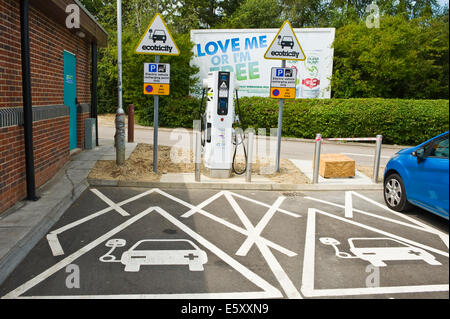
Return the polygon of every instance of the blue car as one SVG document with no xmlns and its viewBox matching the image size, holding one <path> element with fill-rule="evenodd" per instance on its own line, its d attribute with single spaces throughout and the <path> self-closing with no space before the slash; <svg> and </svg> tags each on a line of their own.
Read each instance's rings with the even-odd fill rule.
<svg viewBox="0 0 450 319">
<path fill-rule="evenodd" d="M 449 132 L 447 131 L 417 146 L 401 150 L 392 157 L 387 164 L 385 169 L 383 182 L 384 188 L 384 198 L 388 207 L 396 211 L 406 211 L 411 208 L 411 205 L 417 206 L 447 219 L 449 219 Z"/>
</svg>

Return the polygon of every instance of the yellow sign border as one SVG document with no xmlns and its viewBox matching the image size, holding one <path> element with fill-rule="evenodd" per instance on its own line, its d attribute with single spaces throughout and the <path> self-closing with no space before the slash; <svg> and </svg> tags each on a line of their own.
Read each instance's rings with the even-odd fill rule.
<svg viewBox="0 0 450 319">
<path fill-rule="evenodd" d="M 161 14 L 157 13 L 153 18 L 146 29 L 144 33 L 141 37 L 134 51 L 135 54 L 150 55 L 163 55 L 176 56 L 180 55 L 180 51 L 173 38 Z M 137 52 L 137 50 L 139 46 L 148 32 L 150 28 L 154 22 L 157 16 L 159 16 L 160 17 L 162 22 L 174 45 L 178 52 L 177 54 L 165 53 L 151 53 Z"/>
<path fill-rule="evenodd" d="M 290 20 L 285 20 L 275 36 L 270 45 L 266 51 L 264 55 L 265 60 L 266 59 L 277 60 L 288 60 L 305 61 L 306 59 L 306 55 L 303 50 L 297 37 L 289 21 Z M 286 23 L 288 24 L 291 30 L 291 31 L 295 38 L 297 42 L 304 57 L 304 59 L 288 58 L 272 58 L 266 57 L 267 52 L 268 53 L 272 46 L 275 40 L 283 28 Z"/>
</svg>

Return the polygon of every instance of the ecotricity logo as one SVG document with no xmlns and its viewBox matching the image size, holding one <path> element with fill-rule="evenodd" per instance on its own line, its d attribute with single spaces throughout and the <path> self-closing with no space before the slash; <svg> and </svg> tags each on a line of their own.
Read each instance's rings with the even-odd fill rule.
<svg viewBox="0 0 450 319">
<path fill-rule="evenodd" d="M 295 57 L 297 59 L 299 55 L 299 52 L 293 51 L 272 51 L 270 52 L 272 56 L 287 57 Z"/>
<path fill-rule="evenodd" d="M 171 53 L 173 48 L 172 46 L 168 45 L 142 45 L 142 50 L 147 51 L 152 51 L 167 52 Z"/>
</svg>

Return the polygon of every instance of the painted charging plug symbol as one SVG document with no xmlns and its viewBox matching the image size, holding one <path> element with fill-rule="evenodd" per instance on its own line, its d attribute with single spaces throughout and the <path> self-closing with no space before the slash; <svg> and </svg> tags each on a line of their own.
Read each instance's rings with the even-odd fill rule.
<svg viewBox="0 0 450 319">
<path fill-rule="evenodd" d="M 326 245 L 330 245 L 334 248 L 335 252 L 335 255 L 340 258 L 358 258 L 357 256 L 353 256 L 345 252 L 340 252 L 337 246 L 340 245 L 340 242 L 333 238 L 329 237 L 323 237 L 319 239 L 322 244 Z"/>
<path fill-rule="evenodd" d="M 410 245 L 398 240 L 390 238 L 349 238 L 348 241 L 350 248 L 350 250 L 354 255 L 339 251 L 337 246 L 341 243 L 333 238 L 327 237 L 323 237 L 318 240 L 325 245 L 330 245 L 334 248 L 336 256 L 340 258 L 358 258 L 369 262 L 376 267 L 381 267 L 388 266 L 383 261 L 404 260 L 420 260 L 424 261 L 430 265 L 441 265 L 441 263 L 435 259 L 435 257 L 423 249 Z"/>
<path fill-rule="evenodd" d="M 109 239 L 105 245 L 105 246 L 111 248 L 107 253 L 99 258 L 100 261 L 105 262 L 119 262 L 114 255 L 111 255 L 112 252 L 118 247 L 124 247 L 126 244 L 126 240 L 122 239 L 111 239 L 110 241 Z"/>
</svg>

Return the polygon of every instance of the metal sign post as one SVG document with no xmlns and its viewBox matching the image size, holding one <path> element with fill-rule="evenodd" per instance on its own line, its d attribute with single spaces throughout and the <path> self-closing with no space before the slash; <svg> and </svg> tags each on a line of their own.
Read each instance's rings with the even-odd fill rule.
<svg viewBox="0 0 450 319">
<path fill-rule="evenodd" d="M 154 98 L 154 116 L 153 125 L 154 129 L 153 140 L 153 170 L 156 174 L 157 173 L 158 159 L 158 154 L 157 156 L 158 150 L 158 136 L 159 106 L 159 95 L 155 95 Z M 155 63 L 159 63 L 160 59 L 160 55 L 156 55 L 155 58 Z"/>
<path fill-rule="evenodd" d="M 116 115 L 115 123 L 116 129 L 115 137 L 116 157 L 116 165 L 123 165 L 125 161 L 125 114 L 123 109 L 122 100 L 122 35 L 121 37 L 122 29 L 122 15 L 121 0 L 117 0 L 117 23 L 118 61 L 118 107 Z"/>
<path fill-rule="evenodd" d="M 158 159 L 158 147 L 159 95 L 168 95 L 169 93 L 170 74 L 168 71 L 171 67 L 168 65 L 159 64 L 160 59 L 160 55 L 171 55 L 176 56 L 180 54 L 180 52 L 161 15 L 158 12 L 151 21 L 136 47 L 134 51 L 137 54 L 148 54 L 155 55 L 155 69 L 147 71 L 144 68 L 144 82 L 143 93 L 146 94 L 154 95 L 154 114 L 153 125 L 154 129 L 153 144 L 153 172 L 157 173 Z M 147 72 L 154 72 L 158 73 L 156 78 L 151 75 L 147 74 Z M 145 81 L 147 77 L 150 82 Z"/>
<path fill-rule="evenodd" d="M 282 121 L 283 109 L 284 99 L 280 99 L 279 102 L 278 122 L 277 135 L 277 145 L 276 166 L 276 172 L 280 172 L 280 163 L 281 145 L 282 125 Z M 286 60 L 282 60 L 281 67 L 285 68 L 286 64 Z"/>
<path fill-rule="evenodd" d="M 286 60 L 293 60 L 304 61 L 306 57 L 300 44 L 294 32 L 290 23 L 286 20 L 278 31 L 264 55 L 264 59 L 271 59 L 282 60 L 281 68 L 286 68 Z M 295 98 L 295 84 L 293 90 L 287 84 L 279 88 L 271 88 L 271 97 L 280 99 L 279 104 L 278 124 L 277 133 L 277 144 L 276 167 L 276 172 L 280 172 L 281 137 L 282 127 L 282 119 L 284 99 L 287 98 Z M 292 96 L 292 91 L 294 92 Z"/>
</svg>

